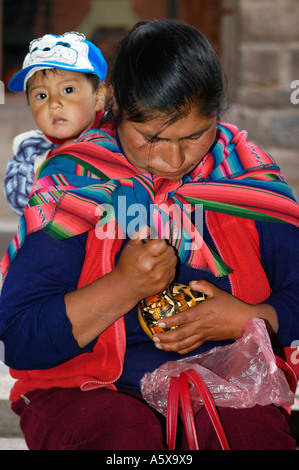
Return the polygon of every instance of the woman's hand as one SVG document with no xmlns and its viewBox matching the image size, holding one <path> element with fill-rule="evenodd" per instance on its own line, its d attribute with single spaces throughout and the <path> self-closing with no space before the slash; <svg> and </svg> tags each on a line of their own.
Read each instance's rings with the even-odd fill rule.
<svg viewBox="0 0 299 470">
<path fill-rule="evenodd" d="M 208 281 L 200 280 L 189 283 L 193 290 L 205 292 L 207 299 L 195 306 L 166 319 L 159 323 L 159 326 L 169 328 L 175 326 L 180 327 L 163 333 L 156 334 L 153 339 L 157 348 L 167 351 L 175 351 L 181 354 L 185 354 L 189 353 L 203 344 L 208 341 L 214 341 L 230 339 L 239 339 L 242 335 L 242 326 L 245 321 L 251 318 L 257 317 L 265 319 L 270 333 L 276 332 L 278 328 L 276 311 L 269 305 L 264 304 L 252 305 L 248 304 L 242 301 L 230 294 L 218 288 Z"/>
<path fill-rule="evenodd" d="M 121 289 L 127 292 L 132 299 L 132 307 L 140 300 L 146 297 L 162 291 L 168 287 L 175 277 L 177 261 L 174 249 L 162 239 L 153 239 L 144 243 L 143 239 L 147 236 L 147 231 L 141 231 L 132 239 L 129 242 L 123 250 L 118 263 L 114 270 L 113 276 Z"/>
<path fill-rule="evenodd" d="M 173 248 L 162 239 L 151 240 L 147 243 L 142 242 L 142 238 L 146 238 L 147 234 L 141 232 L 125 246 L 121 254 L 117 265 L 112 271 L 88 285 L 65 295 L 66 311 L 72 325 L 73 335 L 81 348 L 85 347 L 113 323 L 132 309 L 142 298 L 162 291 L 173 281 L 176 270 L 177 259 Z"/>
</svg>

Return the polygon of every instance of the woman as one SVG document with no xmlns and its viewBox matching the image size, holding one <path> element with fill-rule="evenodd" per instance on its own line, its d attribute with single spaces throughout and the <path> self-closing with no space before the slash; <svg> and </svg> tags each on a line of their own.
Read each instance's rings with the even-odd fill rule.
<svg viewBox="0 0 299 470">
<path fill-rule="evenodd" d="M 21 426 L 30 449 L 165 449 L 164 420 L 145 404 L 139 395 L 139 382 L 145 372 L 152 371 L 167 361 L 202 352 L 240 337 L 244 321 L 255 316 L 264 319 L 273 340 L 287 347 L 299 334 L 299 321 L 296 312 L 299 281 L 298 269 L 298 207 L 272 158 L 247 141 L 245 135 L 232 126 L 219 123 L 224 101 L 224 88 L 221 70 L 215 53 L 205 38 L 193 28 L 176 22 L 153 21 L 137 24 L 119 46 L 112 78 L 115 101 L 101 129 L 89 131 L 75 144 L 53 153 L 36 174 L 35 191 L 21 220 L 19 233 L 1 265 L 5 277 L 0 306 L 0 336 L 5 345 L 6 360 L 17 380 L 11 394 L 12 408 L 21 418 Z M 269 406 L 246 409 L 218 409 L 232 449 L 296 449 L 284 415 L 277 407 Z M 141 299 L 166 289 L 175 279 L 204 292 L 208 299 L 197 306 L 164 321 L 165 325 L 181 327 L 154 336 L 153 341 L 145 335 L 138 321 L 136 306 Z M 219 444 L 203 408 L 195 417 L 201 449 L 219 449 Z M 142 240 L 150 235 L 149 226 L 154 225 L 159 235 L 145 244 Z M 184 429 L 178 448 L 186 448 Z M 187 225 L 180 215 L 190 214 Z"/>
</svg>

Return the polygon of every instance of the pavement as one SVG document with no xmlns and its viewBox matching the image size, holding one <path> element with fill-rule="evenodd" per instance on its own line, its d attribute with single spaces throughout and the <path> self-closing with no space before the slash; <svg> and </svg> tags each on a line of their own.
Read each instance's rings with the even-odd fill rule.
<svg viewBox="0 0 299 470">
<path fill-rule="evenodd" d="M 10 410 L 9 393 L 14 381 L 9 375 L 8 368 L 4 365 L 0 363 L 0 450 L 28 450 L 22 433 L 19 424 L 19 419 L 17 415 Z"/>
</svg>

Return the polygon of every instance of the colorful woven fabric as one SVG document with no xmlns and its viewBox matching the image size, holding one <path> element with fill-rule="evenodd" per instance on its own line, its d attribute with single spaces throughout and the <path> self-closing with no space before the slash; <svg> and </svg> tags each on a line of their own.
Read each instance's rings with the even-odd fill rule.
<svg viewBox="0 0 299 470">
<path fill-rule="evenodd" d="M 168 239 L 176 248 L 181 261 L 193 267 L 209 270 L 217 277 L 228 274 L 231 270 L 203 240 L 195 217 L 201 208 L 257 220 L 283 222 L 299 226 L 299 207 L 272 157 L 247 140 L 247 133 L 238 131 L 235 126 L 218 123 L 217 135 L 211 150 L 193 171 L 178 181 L 170 181 L 151 174 L 140 174 L 128 161 L 117 144 L 114 131 L 107 129 L 87 131 L 76 143 L 54 151 L 39 169 L 28 205 L 20 221 L 18 233 L 10 245 L 1 263 L 1 268 L 4 279 L 10 265 L 28 234 L 43 229 L 56 238 L 62 240 L 96 228 L 99 238 L 106 236 L 112 237 L 130 235 L 138 228 L 137 224 L 154 226 L 158 235 Z M 118 235 L 108 230 L 115 226 L 115 217 L 120 228 Z"/>
</svg>

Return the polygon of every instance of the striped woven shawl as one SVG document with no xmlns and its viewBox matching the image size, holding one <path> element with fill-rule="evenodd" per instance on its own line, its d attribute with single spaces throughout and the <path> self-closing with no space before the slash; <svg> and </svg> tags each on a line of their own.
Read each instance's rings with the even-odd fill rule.
<svg viewBox="0 0 299 470">
<path fill-rule="evenodd" d="M 55 150 L 39 169 L 28 204 L 20 221 L 18 232 L 8 249 L 1 263 L 2 274 L 4 279 L 11 263 L 28 235 L 41 229 L 60 240 L 80 234 L 96 228 L 99 238 L 106 236 L 112 237 L 130 235 L 138 226 L 147 224 L 155 227 L 158 236 L 166 237 L 177 249 L 181 262 L 194 267 L 208 270 L 217 278 L 229 273 L 230 269 L 212 249 L 203 240 L 196 220 L 201 208 L 256 220 L 288 223 L 299 226 L 299 207 L 289 187 L 272 157 L 247 140 L 247 133 L 238 131 L 235 126 L 218 123 L 216 139 L 210 151 L 193 171 L 178 181 L 170 181 L 151 174 L 141 174 L 129 163 L 117 144 L 115 132 L 108 129 L 90 130 L 74 144 Z"/>
</svg>

